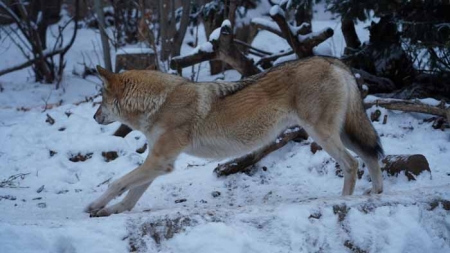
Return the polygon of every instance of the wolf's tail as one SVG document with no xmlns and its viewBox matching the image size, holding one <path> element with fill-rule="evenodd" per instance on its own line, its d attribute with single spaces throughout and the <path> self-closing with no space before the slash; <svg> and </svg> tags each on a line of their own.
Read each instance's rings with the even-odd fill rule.
<svg viewBox="0 0 450 253">
<path fill-rule="evenodd" d="M 349 143 L 352 148 L 368 157 L 379 159 L 385 155 L 377 133 L 370 121 L 366 113 L 358 89 L 351 94 L 352 98 L 350 99 L 345 117 L 345 121 L 342 133 L 342 139 Z"/>
</svg>

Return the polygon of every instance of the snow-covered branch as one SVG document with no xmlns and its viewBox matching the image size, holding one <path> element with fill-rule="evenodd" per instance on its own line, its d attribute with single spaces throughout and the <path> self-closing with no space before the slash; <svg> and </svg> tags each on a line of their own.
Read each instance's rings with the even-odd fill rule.
<svg viewBox="0 0 450 253">
<path fill-rule="evenodd" d="M 218 28 L 211 33 L 209 41 L 194 49 L 193 52 L 187 55 L 173 58 L 170 63 L 171 68 L 180 72 L 182 68 L 188 67 L 201 62 L 211 60 L 220 60 L 230 65 L 244 76 L 250 76 L 259 73 L 260 71 L 254 64 L 253 60 L 249 59 L 241 52 L 237 49 L 234 40 L 231 24 L 228 20 L 224 20 L 220 28 Z"/>
</svg>

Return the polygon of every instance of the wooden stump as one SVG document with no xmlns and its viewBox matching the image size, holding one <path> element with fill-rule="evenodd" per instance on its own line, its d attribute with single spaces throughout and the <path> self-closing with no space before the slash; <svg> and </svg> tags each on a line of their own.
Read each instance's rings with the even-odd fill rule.
<svg viewBox="0 0 450 253">
<path fill-rule="evenodd" d="M 145 48 L 135 48 L 129 49 L 128 47 L 124 49 L 119 49 L 116 58 L 115 72 L 118 73 L 121 71 L 126 70 L 138 69 L 140 70 L 145 69 L 150 66 L 155 64 L 155 55 L 151 49 Z"/>
<path fill-rule="evenodd" d="M 385 157 L 382 161 L 384 165 L 381 170 L 388 172 L 387 173 L 392 176 L 396 176 L 404 170 L 405 175 L 409 181 L 416 180 L 416 176 L 420 175 L 422 172 L 427 171 L 431 174 L 431 171 L 428 162 L 424 155 L 418 154 L 413 155 L 389 155 Z"/>
</svg>

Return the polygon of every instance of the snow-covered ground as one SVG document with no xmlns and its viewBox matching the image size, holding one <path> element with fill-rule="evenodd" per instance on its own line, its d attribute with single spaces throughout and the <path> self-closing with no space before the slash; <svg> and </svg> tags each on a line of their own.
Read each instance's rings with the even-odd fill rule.
<svg viewBox="0 0 450 253">
<path fill-rule="evenodd" d="M 359 252 L 450 252 L 450 218 L 448 208 L 429 206 L 435 200 L 450 200 L 450 131 L 433 130 L 430 123 L 423 123 L 425 115 L 400 113 L 380 109 L 383 115 L 388 115 L 387 124 L 373 122 L 387 154 L 423 154 L 428 159 L 432 173 L 423 173 L 413 181 L 408 181 L 406 176 L 385 177 L 385 193 L 375 196 L 361 195 L 371 184 L 366 173 L 357 183 L 355 194 L 349 197 L 340 196 L 343 179 L 335 175 L 335 162 L 322 150 L 313 155 L 310 150 L 310 139 L 302 143 L 292 143 L 262 159 L 253 175 L 238 174 L 218 179 L 212 172 L 220 161 L 211 161 L 183 155 L 176 162 L 175 171 L 156 180 L 132 211 L 104 218 L 90 218 L 82 209 L 104 191 L 109 183 L 135 168 L 147 156 L 136 152 L 146 141 L 140 132 L 132 132 L 125 138 L 111 136 L 119 124 L 115 123 L 107 126 L 98 125 L 92 117 L 101 98 L 76 105 L 75 103 L 97 95 L 99 80 L 92 77 L 86 80 L 72 75 L 72 70 L 78 68 L 84 59 L 94 65 L 99 63 L 99 37 L 94 31 L 81 28 L 74 47 L 69 51 L 63 90 L 54 90 L 52 86 L 33 83 L 27 69 L 0 77 L 0 83 L 4 90 L 0 94 L 0 208 L 0 253 L 27 252 L 81 253 L 88 252 L 129 252 L 138 249 L 144 252 L 187 252 L 191 253 L 232 252 L 344 252 L 352 250 Z M 337 56 L 344 46 L 338 21 L 331 21 L 319 15 L 312 25 L 315 32 L 327 26 L 335 29 L 335 36 L 324 43 Z M 281 47 L 285 42 L 273 35 L 261 31 L 253 45 L 269 51 Z M 21 54 L 11 47 L 1 55 L 0 69 L 22 62 Z M 199 80 L 224 79 L 235 80 L 240 77 L 235 70 L 213 77 L 207 75 L 208 63 L 200 65 L 201 73 Z M 107 163 L 101 153 L 115 150 L 119 157 Z M 73 162 L 68 159 L 79 154 L 91 156 L 85 161 Z M 42 106 L 61 101 L 63 105 L 44 111 Z M 357 30 L 362 39 L 368 39 L 361 23 Z M 49 114 L 56 122 L 52 125 L 45 122 Z M 189 78 L 192 70 L 188 68 L 182 73 Z M 182 52 L 187 53 L 192 49 L 185 45 Z M 22 175 L 8 182 L 13 175 Z M 205 42 L 204 34 L 200 34 L 200 40 Z"/>
</svg>

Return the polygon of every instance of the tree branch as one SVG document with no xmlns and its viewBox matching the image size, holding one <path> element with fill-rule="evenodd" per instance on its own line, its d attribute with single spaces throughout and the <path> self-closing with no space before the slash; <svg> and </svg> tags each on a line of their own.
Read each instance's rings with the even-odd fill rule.
<svg viewBox="0 0 450 253">
<path fill-rule="evenodd" d="M 437 106 L 433 106 L 422 103 L 418 101 L 394 100 L 383 99 L 379 99 L 373 102 L 368 102 L 364 104 L 365 108 L 369 108 L 373 106 L 379 106 L 391 110 L 399 110 L 405 112 L 412 112 L 429 114 L 444 117 L 450 122 L 450 107 L 444 108 Z"/>
<path fill-rule="evenodd" d="M 58 54 L 65 54 L 70 49 L 74 42 L 77 34 L 78 29 L 79 5 L 79 0 L 75 1 L 76 10 L 75 8 L 74 25 L 74 31 L 71 38 L 69 42 L 65 47 L 51 52 L 43 55 L 42 57 L 32 59 L 26 62 L 0 71 L 0 76 L 19 70 L 28 67 L 41 60 L 50 57 L 52 57 Z M 0 0 L 0 7 L 3 7 L 4 3 Z"/>
<path fill-rule="evenodd" d="M 277 24 L 273 22 L 262 18 L 253 18 L 251 21 L 252 24 L 258 29 L 260 29 L 268 31 L 277 35 L 280 37 L 283 37 L 283 33 L 281 32 L 280 28 L 275 25 Z"/>
<path fill-rule="evenodd" d="M 279 58 L 293 54 L 294 54 L 294 51 L 290 50 L 288 50 L 288 51 L 277 54 L 270 55 L 270 56 L 263 57 L 255 64 L 258 65 L 265 69 L 272 67 L 274 61 L 275 61 Z"/>
<path fill-rule="evenodd" d="M 171 59 L 170 64 L 170 68 L 176 70 L 191 66 L 200 63 L 204 61 L 215 60 L 217 57 L 216 52 L 208 52 L 200 49 L 195 53 L 183 56 L 178 56 Z M 205 43 L 209 43 L 211 42 L 207 42 Z"/>
<path fill-rule="evenodd" d="M 217 28 L 213 33 L 219 32 L 219 37 L 214 37 L 208 42 L 202 45 L 195 53 L 180 57 L 176 57 L 171 60 L 170 65 L 171 68 L 179 71 L 183 68 L 208 60 L 220 60 L 230 65 L 244 76 L 250 76 L 259 73 L 260 71 L 254 64 L 253 60 L 249 59 L 241 52 L 237 49 L 234 43 L 234 37 L 228 20 L 225 20 L 220 28 Z M 203 51 L 202 48 L 206 48 Z"/>
<path fill-rule="evenodd" d="M 300 26 L 296 27 L 289 25 L 287 21 L 283 10 L 278 6 L 273 6 L 270 11 L 270 15 L 272 18 L 278 25 L 281 31 L 282 35 L 286 40 L 289 44 L 298 57 L 298 58 L 302 58 L 313 55 L 313 48 L 327 39 L 334 35 L 334 31 L 330 28 L 326 28 L 319 32 L 313 33 L 304 34 L 309 31 L 310 27 L 309 25 L 304 23 Z"/>
</svg>

